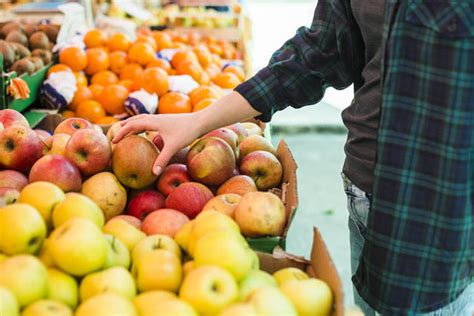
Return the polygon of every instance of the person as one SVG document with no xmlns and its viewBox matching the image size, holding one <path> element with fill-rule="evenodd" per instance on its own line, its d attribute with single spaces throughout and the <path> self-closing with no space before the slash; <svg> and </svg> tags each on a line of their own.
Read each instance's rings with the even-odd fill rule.
<svg viewBox="0 0 474 316">
<path fill-rule="evenodd" d="M 474 215 L 473 210 L 474 188 L 474 46 L 472 39 L 474 32 L 474 5 L 466 2 L 401 0 L 319 0 L 310 28 L 303 27 L 273 55 L 268 65 L 225 97 L 206 109 L 192 114 L 166 115 L 139 115 L 123 122 L 114 142 L 130 134 L 154 129 L 162 135 L 165 146 L 155 163 L 153 171 L 158 176 L 175 152 L 210 130 L 255 117 L 268 122 L 274 113 L 290 106 L 297 108 L 316 103 L 322 98 L 326 87 L 342 89 L 354 83 L 354 99 L 342 115 L 348 134 L 345 150 L 346 158 L 343 168 L 343 180 L 348 199 L 351 254 L 355 301 L 366 315 L 384 314 L 397 315 L 472 315 L 474 311 Z"/>
</svg>

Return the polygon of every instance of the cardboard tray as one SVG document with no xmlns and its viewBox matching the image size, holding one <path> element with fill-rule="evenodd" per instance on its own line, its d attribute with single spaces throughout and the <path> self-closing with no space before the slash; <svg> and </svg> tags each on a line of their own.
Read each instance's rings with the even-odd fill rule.
<svg viewBox="0 0 474 316">
<path fill-rule="evenodd" d="M 281 269 L 288 267 L 294 267 L 306 271 L 311 277 L 315 277 L 324 281 L 328 284 L 332 291 L 334 296 L 334 307 L 331 316 L 340 316 L 344 315 L 344 299 L 342 283 L 324 242 L 318 229 L 314 227 L 314 235 L 312 243 L 312 248 L 310 260 L 306 260 L 303 258 L 294 256 L 282 251 L 271 254 L 258 252 L 258 254 L 260 261 L 260 268 L 269 273 L 273 273 Z"/>
</svg>

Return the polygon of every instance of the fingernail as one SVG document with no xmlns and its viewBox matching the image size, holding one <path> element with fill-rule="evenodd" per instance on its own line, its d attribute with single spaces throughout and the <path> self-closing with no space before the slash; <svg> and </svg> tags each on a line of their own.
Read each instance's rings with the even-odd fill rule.
<svg viewBox="0 0 474 316">
<path fill-rule="evenodd" d="M 163 169 L 159 166 L 155 166 L 153 170 L 153 173 L 157 176 L 159 176 L 161 174 L 162 170 Z"/>
</svg>

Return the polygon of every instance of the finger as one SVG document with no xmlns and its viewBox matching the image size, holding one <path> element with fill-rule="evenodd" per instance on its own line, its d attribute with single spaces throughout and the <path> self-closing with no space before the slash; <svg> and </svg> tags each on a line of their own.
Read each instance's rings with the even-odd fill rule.
<svg viewBox="0 0 474 316">
<path fill-rule="evenodd" d="M 128 123 L 135 120 L 142 118 L 147 115 L 145 114 L 139 114 L 141 115 L 137 115 L 127 118 L 127 119 L 120 122 L 120 125 L 123 126 Z"/>
<path fill-rule="evenodd" d="M 137 123 L 139 122 L 135 122 L 131 121 L 133 122 L 129 122 L 125 125 L 121 127 L 113 139 L 112 142 L 115 143 L 119 142 L 122 139 L 130 134 L 139 132 L 140 130 L 140 125 L 142 125 Z"/>
<path fill-rule="evenodd" d="M 152 172 L 156 175 L 159 176 L 167 165 L 170 160 L 176 152 L 176 150 L 165 144 L 162 151 L 161 152 L 156 160 L 155 160 Z"/>
</svg>

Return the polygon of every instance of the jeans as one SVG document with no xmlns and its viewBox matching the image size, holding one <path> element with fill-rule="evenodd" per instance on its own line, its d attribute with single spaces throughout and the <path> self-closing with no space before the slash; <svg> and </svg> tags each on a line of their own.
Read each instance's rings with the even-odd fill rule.
<svg viewBox="0 0 474 316">
<path fill-rule="evenodd" d="M 349 218 L 348 223 L 350 234 L 351 260 L 351 268 L 352 274 L 355 274 L 359 264 L 359 260 L 362 250 L 364 244 L 367 227 L 367 222 L 371 204 L 370 196 L 356 186 L 344 175 L 342 175 L 344 184 L 344 188 L 347 196 L 347 205 L 349 213 Z M 419 314 L 421 316 L 470 316 L 474 315 L 474 283 L 471 283 L 456 300 L 440 309 L 432 312 Z M 354 287 L 353 289 L 355 302 L 361 309 L 366 316 L 371 316 L 380 315 L 361 298 Z"/>
</svg>

